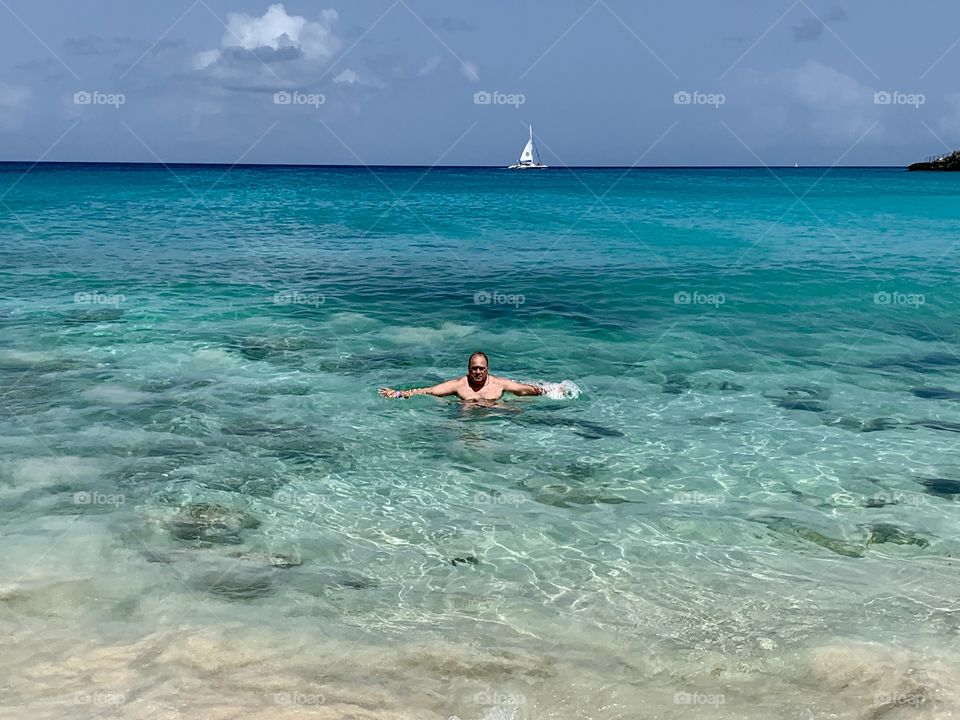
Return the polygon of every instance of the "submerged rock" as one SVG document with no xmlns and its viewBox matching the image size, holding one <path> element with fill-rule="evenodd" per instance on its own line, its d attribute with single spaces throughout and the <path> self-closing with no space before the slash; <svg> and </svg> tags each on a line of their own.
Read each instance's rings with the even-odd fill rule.
<svg viewBox="0 0 960 720">
<path fill-rule="evenodd" d="M 602 437 L 624 437 L 624 433 L 590 421 L 568 418 L 526 416 L 514 416 L 515 421 L 524 424 L 557 427 L 571 427 L 576 435 L 589 439 L 598 439 Z"/>
<path fill-rule="evenodd" d="M 945 498 L 952 499 L 960 494 L 960 481 L 950 479 L 938 478 L 922 478 L 917 481 L 926 488 L 926 492 L 930 494 Z"/>
<path fill-rule="evenodd" d="M 667 377 L 663 385 L 663 392 L 667 394 L 682 394 L 689 391 L 702 391 L 739 392 L 745 390 L 743 386 L 728 380 L 706 379 L 698 379 L 692 380 L 683 374 L 675 374 Z"/>
<path fill-rule="evenodd" d="M 668 376 L 663 386 L 663 392 L 669 394 L 682 394 L 693 388 L 693 384 L 685 375 L 674 375 Z"/>
<path fill-rule="evenodd" d="M 918 356 L 889 360 L 872 362 L 868 367 L 878 369 L 899 367 L 922 373 L 938 372 L 946 368 L 952 368 L 960 366 L 960 358 L 951 353 L 941 352 L 936 352 Z"/>
<path fill-rule="evenodd" d="M 258 346 L 250 346 L 242 345 L 239 350 L 240 354 L 246 359 L 256 361 L 265 360 L 272 355 L 271 351 L 266 348 Z"/>
<path fill-rule="evenodd" d="M 777 401 L 777 406 L 783 409 L 805 411 L 817 413 L 825 412 L 827 408 L 823 403 L 817 400 L 809 399 L 787 398 L 783 398 Z"/>
<path fill-rule="evenodd" d="M 262 570 L 253 571 L 249 569 L 234 566 L 225 571 L 213 570 L 206 572 L 194 577 L 191 583 L 195 589 L 223 597 L 232 600 L 243 600 L 259 598 L 271 593 L 273 589 L 273 583 L 269 574 Z"/>
<path fill-rule="evenodd" d="M 892 418 L 874 418 L 876 419 L 864 420 L 860 432 L 874 432 L 894 429 L 900 426 L 900 422 Z"/>
<path fill-rule="evenodd" d="M 829 388 L 815 385 L 807 386 L 788 386 L 784 389 L 787 397 L 825 400 L 830 398 L 831 392 Z"/>
<path fill-rule="evenodd" d="M 864 557 L 864 547 L 856 544 L 826 536 L 818 531 L 800 524 L 787 518 L 773 518 L 764 522 L 770 529 L 776 532 L 787 535 L 794 535 L 825 548 L 837 554 L 847 557 L 860 558 Z"/>
<path fill-rule="evenodd" d="M 960 423 L 940 420 L 921 420 L 911 422 L 910 425 L 949 432 L 960 433 Z"/>
<path fill-rule="evenodd" d="M 932 387 L 924 386 L 910 389 L 911 394 L 919 398 L 926 399 L 949 400 L 960 400 L 960 392 L 955 391 L 940 387 Z"/>
<path fill-rule="evenodd" d="M 236 553 L 232 556 L 240 559 L 265 564 L 271 567 L 282 569 L 286 569 L 300 566 L 304 563 L 298 555 L 276 554 L 261 552 L 245 552 L 243 553 Z"/>
<path fill-rule="evenodd" d="M 727 423 L 736 422 L 734 419 L 721 416 L 702 416 L 704 417 L 693 418 L 689 420 L 689 423 L 694 425 L 706 427 L 717 427 Z"/>
<path fill-rule="evenodd" d="M 767 395 L 767 397 L 775 400 L 777 407 L 787 410 L 793 410 L 820 413 L 825 412 L 827 408 L 823 401 L 831 396 L 828 387 L 812 386 L 789 386 L 784 389 L 784 395 Z"/>
<path fill-rule="evenodd" d="M 575 434 L 588 439 L 598 439 L 601 437 L 624 437 L 624 433 L 589 421 L 574 421 L 571 425 L 580 429 L 580 431 L 574 430 Z"/>
<path fill-rule="evenodd" d="M 877 418 L 865 420 L 861 420 L 847 417 L 836 417 L 823 420 L 823 424 L 829 426 L 834 426 L 855 432 L 859 432 L 863 433 L 884 431 L 895 429 L 901 426 L 901 422 L 893 418 Z"/>
<path fill-rule="evenodd" d="M 336 575 L 333 581 L 334 584 L 341 587 L 360 590 L 365 589 L 374 589 L 380 587 L 380 582 L 375 579 L 364 576 L 357 573 L 347 572 L 341 572 Z M 476 557 L 473 564 L 477 564 Z M 471 562 L 468 558 L 467 562 Z"/>
<path fill-rule="evenodd" d="M 306 350 L 318 350 L 323 347 L 317 343 L 298 336 L 284 337 L 266 337 L 250 336 L 242 339 L 238 342 L 234 342 L 231 347 L 239 352 L 244 358 L 255 361 L 266 360 L 276 357 L 282 357 Z"/>
<path fill-rule="evenodd" d="M 621 497 L 606 493 L 601 489 L 592 489 L 555 484 L 533 490 L 532 494 L 535 501 L 549 506 L 563 508 L 570 508 L 576 505 L 605 504 L 622 504 L 632 502 Z"/>
<path fill-rule="evenodd" d="M 169 525 L 170 532 L 177 539 L 219 544 L 238 544 L 242 541 L 241 534 L 242 530 L 255 529 L 260 526 L 260 521 L 244 511 L 214 504 L 202 503 L 194 503 L 183 507 Z"/>
<path fill-rule="evenodd" d="M 891 543 L 901 545 L 915 545 L 922 548 L 929 546 L 929 541 L 913 532 L 909 530 L 901 529 L 894 525 L 886 523 L 880 523 L 867 527 L 868 532 L 867 545 L 876 544 Z"/>
<path fill-rule="evenodd" d="M 466 564 L 479 565 L 479 559 L 475 556 L 469 555 L 462 557 L 455 557 L 450 560 L 451 564 L 455 566 L 462 564 Z"/>
</svg>

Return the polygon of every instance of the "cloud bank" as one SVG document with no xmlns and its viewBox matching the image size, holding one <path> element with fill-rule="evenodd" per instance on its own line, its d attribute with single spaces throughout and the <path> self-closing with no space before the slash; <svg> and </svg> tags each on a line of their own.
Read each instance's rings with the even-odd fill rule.
<svg viewBox="0 0 960 720">
<path fill-rule="evenodd" d="M 265 62 L 277 60 L 302 58 L 315 61 L 329 59 L 340 49 L 342 42 L 333 31 L 333 26 L 340 17 L 334 9 L 322 10 L 318 21 L 309 21 L 303 16 L 289 15 L 282 4 L 274 4 L 261 16 L 252 16 L 245 13 L 230 13 L 227 17 L 227 28 L 221 40 L 221 49 L 212 49 L 199 52 L 194 57 L 194 69 L 202 70 L 221 62 L 230 62 L 238 59 L 238 51 L 252 53 Z"/>
</svg>

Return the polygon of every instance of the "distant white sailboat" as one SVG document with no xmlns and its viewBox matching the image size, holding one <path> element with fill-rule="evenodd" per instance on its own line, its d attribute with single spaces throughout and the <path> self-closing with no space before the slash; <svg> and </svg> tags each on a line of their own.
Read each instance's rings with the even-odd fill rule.
<svg viewBox="0 0 960 720">
<path fill-rule="evenodd" d="M 542 163 L 534 142 L 532 130 L 532 124 L 529 128 L 529 138 L 522 152 L 518 162 L 508 167 L 508 169 L 546 169 L 548 166 Z"/>
</svg>

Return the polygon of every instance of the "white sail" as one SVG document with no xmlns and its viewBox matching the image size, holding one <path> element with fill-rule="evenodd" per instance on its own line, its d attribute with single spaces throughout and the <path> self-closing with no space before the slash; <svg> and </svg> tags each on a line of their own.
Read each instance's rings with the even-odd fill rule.
<svg viewBox="0 0 960 720">
<path fill-rule="evenodd" d="M 521 154 L 519 161 L 521 164 L 532 163 L 533 161 L 533 155 L 534 145 L 532 137 L 527 143 L 524 148 Z"/>
</svg>

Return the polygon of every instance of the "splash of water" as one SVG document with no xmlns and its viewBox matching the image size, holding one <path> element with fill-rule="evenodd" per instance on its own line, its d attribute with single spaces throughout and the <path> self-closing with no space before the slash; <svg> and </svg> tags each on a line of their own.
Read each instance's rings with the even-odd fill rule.
<svg viewBox="0 0 960 720">
<path fill-rule="evenodd" d="M 580 388 L 573 382 L 569 380 L 564 380 L 558 383 L 545 381 L 534 380 L 525 382 L 541 389 L 543 396 L 556 400 L 569 400 L 576 399 L 580 396 L 581 392 Z"/>
</svg>

